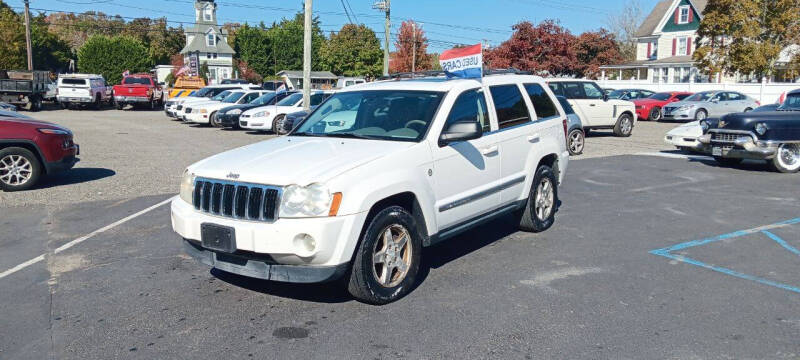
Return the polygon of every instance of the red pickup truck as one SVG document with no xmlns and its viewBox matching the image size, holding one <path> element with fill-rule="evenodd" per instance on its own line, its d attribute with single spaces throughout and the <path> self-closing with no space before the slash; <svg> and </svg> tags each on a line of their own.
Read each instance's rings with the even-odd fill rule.
<svg viewBox="0 0 800 360">
<path fill-rule="evenodd" d="M 162 105 L 163 95 L 162 89 L 150 74 L 132 74 L 124 77 L 121 84 L 113 87 L 114 100 L 117 109 L 121 109 L 127 105 L 145 105 L 151 109 L 155 109 Z"/>
</svg>

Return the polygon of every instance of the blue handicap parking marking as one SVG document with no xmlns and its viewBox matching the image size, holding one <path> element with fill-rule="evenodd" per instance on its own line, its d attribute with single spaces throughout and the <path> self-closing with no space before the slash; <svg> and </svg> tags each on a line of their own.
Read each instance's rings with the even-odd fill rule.
<svg viewBox="0 0 800 360">
<path fill-rule="evenodd" d="M 800 250 L 793 246 L 770 230 L 800 224 L 800 218 L 795 218 L 790 220 L 746 230 L 737 231 L 731 233 L 703 239 L 689 241 L 664 248 L 650 251 L 651 254 L 661 256 L 670 259 L 704 268 L 739 278 L 754 281 L 766 285 L 772 286 L 796 293 L 800 295 L 800 287 L 787 284 L 743 273 L 724 267 L 709 264 L 687 256 L 675 254 L 678 251 L 709 244 L 725 240 L 728 240 L 754 234 L 760 234 L 772 240 L 784 249 L 800 257 Z"/>
</svg>

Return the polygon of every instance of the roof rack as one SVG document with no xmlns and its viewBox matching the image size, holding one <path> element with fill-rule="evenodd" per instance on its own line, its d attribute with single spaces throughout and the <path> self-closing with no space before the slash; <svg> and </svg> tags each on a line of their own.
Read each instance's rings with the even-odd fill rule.
<svg viewBox="0 0 800 360">
<path fill-rule="evenodd" d="M 409 79 L 429 77 L 439 77 L 448 75 L 444 70 L 432 70 L 431 71 L 405 72 L 395 73 L 380 77 L 379 80 L 392 80 Z M 505 69 L 483 69 L 483 75 L 485 76 L 509 74 L 518 75 L 532 75 L 532 73 L 528 71 L 524 71 L 514 68 L 507 68 Z M 460 78 L 452 78 L 456 80 Z"/>
</svg>

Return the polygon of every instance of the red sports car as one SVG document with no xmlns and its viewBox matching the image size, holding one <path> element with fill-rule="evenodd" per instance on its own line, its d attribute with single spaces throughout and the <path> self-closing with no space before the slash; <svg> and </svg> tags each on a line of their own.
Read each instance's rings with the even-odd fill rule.
<svg viewBox="0 0 800 360">
<path fill-rule="evenodd" d="M 661 118 L 661 110 L 664 105 L 682 100 L 692 95 L 692 93 L 686 92 L 663 92 L 654 94 L 648 98 L 633 100 L 636 108 L 638 119 L 643 120 L 659 121 Z"/>
<path fill-rule="evenodd" d="M 73 141 L 73 133 L 65 128 L 51 123 L 30 119 L 16 118 L 0 115 L 0 188 L 4 191 L 16 191 L 29 189 L 44 175 L 49 175 L 72 168 L 74 164 L 78 162 L 79 148 Z"/>
</svg>

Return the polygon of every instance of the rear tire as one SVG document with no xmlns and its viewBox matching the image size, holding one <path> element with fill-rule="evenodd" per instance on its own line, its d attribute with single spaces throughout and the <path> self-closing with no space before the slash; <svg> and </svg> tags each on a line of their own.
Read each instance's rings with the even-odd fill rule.
<svg viewBox="0 0 800 360">
<path fill-rule="evenodd" d="M 697 111 L 695 115 L 695 120 L 698 121 L 704 120 L 708 118 L 708 114 L 706 110 L 702 109 L 701 109 Z"/>
<path fill-rule="evenodd" d="M 217 112 L 213 112 L 210 116 L 209 118 L 209 122 L 211 126 L 217 128 L 222 127 L 222 125 L 218 123 L 217 119 L 216 118 Z"/>
<path fill-rule="evenodd" d="M 623 113 L 619 118 L 613 130 L 615 136 L 620 137 L 627 137 L 631 136 L 634 125 L 633 122 L 633 117 L 627 113 Z"/>
<path fill-rule="evenodd" d="M 415 218 L 404 208 L 397 206 L 391 206 L 382 210 L 371 219 L 361 239 L 355 255 L 347 282 L 348 291 L 356 299 L 362 302 L 379 305 L 385 304 L 398 300 L 407 294 L 414 286 L 421 262 L 422 246 L 422 238 L 418 231 Z"/>
<path fill-rule="evenodd" d="M 93 109 L 95 110 L 99 110 L 101 107 L 101 99 L 99 94 L 97 94 L 95 98 L 95 100 L 92 106 Z"/>
<path fill-rule="evenodd" d="M 524 208 L 520 214 L 519 227 L 522 231 L 533 232 L 542 232 L 550 228 L 554 222 L 554 218 L 558 205 L 558 183 L 554 171 L 549 166 L 541 165 L 535 173 L 530 192 Z"/>
<path fill-rule="evenodd" d="M 17 147 L 11 147 L 0 150 L 0 189 L 9 192 L 27 190 L 36 184 L 41 176 L 42 166 L 37 157 L 28 149 Z"/>
<path fill-rule="evenodd" d="M 584 132 L 580 129 L 573 129 L 568 136 L 568 150 L 571 155 L 581 155 L 583 151 L 585 144 L 585 137 Z"/>
</svg>

